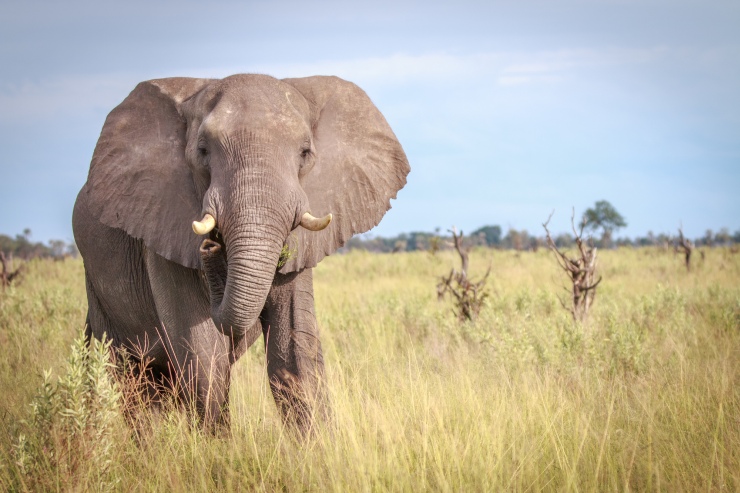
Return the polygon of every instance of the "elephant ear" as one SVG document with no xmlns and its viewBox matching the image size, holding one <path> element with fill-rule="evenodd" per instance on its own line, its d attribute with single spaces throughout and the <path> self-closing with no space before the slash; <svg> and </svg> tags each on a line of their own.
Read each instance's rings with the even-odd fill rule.
<svg viewBox="0 0 740 493">
<path fill-rule="evenodd" d="M 107 226 L 122 229 L 132 236 L 142 239 L 147 246 L 161 256 L 190 268 L 200 268 L 198 249 L 200 238 L 193 233 L 190 223 L 202 213 L 192 175 L 185 161 L 186 121 L 178 110 L 180 104 L 210 82 L 206 79 L 184 78 L 168 78 L 141 82 L 121 104 L 111 111 L 106 120 L 94 152 L 85 189 L 88 208 L 94 217 Z"/>
<path fill-rule="evenodd" d="M 280 270 L 283 274 L 316 266 L 321 259 L 346 243 L 353 235 L 365 232 L 377 225 L 391 206 L 390 201 L 405 184 L 410 167 L 401 145 L 383 116 L 362 89 L 351 83 L 336 77 L 317 76 L 282 80 L 297 89 L 308 100 L 313 112 L 312 126 L 316 159 L 313 169 L 302 178 L 301 183 L 309 201 L 312 215 L 319 217 L 332 212 L 333 220 L 327 228 L 316 233 L 299 227 L 291 233 L 288 244 L 295 252 Z"/>
</svg>

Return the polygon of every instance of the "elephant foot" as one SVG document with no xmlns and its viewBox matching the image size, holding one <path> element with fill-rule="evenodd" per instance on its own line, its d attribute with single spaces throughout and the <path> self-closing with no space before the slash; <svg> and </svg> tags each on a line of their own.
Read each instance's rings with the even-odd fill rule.
<svg viewBox="0 0 740 493">
<path fill-rule="evenodd" d="M 315 420 L 316 399 L 301 381 L 299 377 L 285 368 L 277 368 L 270 377 L 270 386 L 274 399 L 285 423 L 296 428 L 304 436 L 310 434 Z"/>
</svg>

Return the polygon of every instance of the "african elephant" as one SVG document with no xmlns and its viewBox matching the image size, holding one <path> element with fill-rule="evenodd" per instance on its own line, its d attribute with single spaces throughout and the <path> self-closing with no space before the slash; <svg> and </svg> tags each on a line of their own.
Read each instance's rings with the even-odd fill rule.
<svg viewBox="0 0 740 493">
<path fill-rule="evenodd" d="M 378 224 L 411 171 L 405 153 L 384 117 L 360 88 L 339 78 L 320 76 L 280 80 L 265 75 L 239 74 L 222 79 L 168 78 L 142 82 L 108 115 L 93 154 L 88 177 L 77 198 L 73 216 L 74 235 L 84 261 L 88 302 L 87 337 L 111 337 L 114 347 L 147 361 L 149 382 L 174 388 L 183 402 L 192 404 L 201 423 L 208 428 L 227 423 L 231 366 L 262 333 L 265 341 L 268 377 L 273 395 L 286 420 L 307 425 L 320 395 L 323 360 L 314 308 L 312 268 L 353 236 Z"/>
</svg>

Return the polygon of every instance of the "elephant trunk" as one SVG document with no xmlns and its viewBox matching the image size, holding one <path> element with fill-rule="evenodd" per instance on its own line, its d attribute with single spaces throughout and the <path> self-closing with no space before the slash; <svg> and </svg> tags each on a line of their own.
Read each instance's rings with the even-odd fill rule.
<svg viewBox="0 0 740 493">
<path fill-rule="evenodd" d="M 271 228 L 264 228 L 251 227 L 246 229 L 249 233 L 229 239 L 226 235 L 226 253 L 220 244 L 210 240 L 204 240 L 200 252 L 210 292 L 211 304 L 211 315 L 218 330 L 227 335 L 240 336 L 250 329 L 263 308 L 273 281 L 282 245 L 281 237 Z"/>
<path fill-rule="evenodd" d="M 216 223 L 212 225 L 206 217 L 195 226 L 204 226 L 203 230 L 216 226 L 223 239 L 223 245 L 204 242 L 201 254 L 204 268 L 211 295 L 211 315 L 219 331 L 225 334 L 242 335 L 252 327 L 264 306 L 275 276 L 280 255 L 284 242 L 292 228 L 298 225 L 297 215 L 307 210 L 307 200 L 302 189 L 283 174 L 265 168 L 264 163 L 281 163 L 289 161 L 280 147 L 254 141 L 244 143 L 238 138 L 225 143 L 223 149 L 224 159 L 232 164 L 230 173 L 220 172 L 214 174 L 204 202 L 210 205 L 207 216 L 212 212 Z"/>
</svg>

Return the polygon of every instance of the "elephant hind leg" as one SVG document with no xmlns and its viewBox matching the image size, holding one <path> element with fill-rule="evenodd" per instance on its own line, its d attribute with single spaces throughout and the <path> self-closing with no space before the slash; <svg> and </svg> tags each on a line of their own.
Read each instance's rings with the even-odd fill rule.
<svg viewBox="0 0 740 493">
<path fill-rule="evenodd" d="M 117 352 L 118 379 L 122 396 L 122 411 L 124 418 L 134 432 L 135 436 L 140 439 L 150 430 L 154 418 L 158 416 L 166 399 L 166 395 L 171 392 L 166 383 L 166 372 L 151 364 L 151 359 L 142 359 L 127 352 Z"/>
<path fill-rule="evenodd" d="M 114 328 L 109 316 L 104 308 L 101 300 L 87 271 L 85 275 L 86 281 L 86 287 L 88 303 L 88 308 L 85 325 L 84 337 L 89 347 L 93 337 L 101 341 L 104 335 L 109 339 L 114 338 L 117 332 Z M 113 346 L 118 346 L 115 342 Z"/>
<path fill-rule="evenodd" d="M 89 310 L 86 319 L 84 332 L 84 336 L 86 347 L 90 347 L 91 342 L 93 335 L 92 326 L 91 328 Z"/>
</svg>

